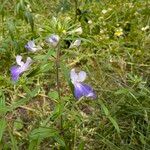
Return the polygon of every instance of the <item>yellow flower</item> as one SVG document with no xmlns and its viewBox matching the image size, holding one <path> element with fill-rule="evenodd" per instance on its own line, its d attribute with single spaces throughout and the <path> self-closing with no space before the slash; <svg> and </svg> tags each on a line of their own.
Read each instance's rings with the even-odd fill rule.
<svg viewBox="0 0 150 150">
<path fill-rule="evenodd" d="M 119 37 L 119 36 L 123 35 L 123 29 L 122 28 L 118 28 L 114 34 L 114 35 Z"/>
</svg>

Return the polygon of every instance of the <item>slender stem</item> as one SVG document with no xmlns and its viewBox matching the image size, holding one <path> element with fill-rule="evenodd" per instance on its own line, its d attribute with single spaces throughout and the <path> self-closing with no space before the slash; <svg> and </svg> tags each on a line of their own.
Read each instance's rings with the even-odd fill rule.
<svg viewBox="0 0 150 150">
<path fill-rule="evenodd" d="M 60 50 L 59 43 L 56 49 L 56 75 L 57 89 L 59 101 L 60 106 L 62 102 L 61 100 L 61 96 L 60 85 L 59 74 L 60 60 Z M 64 136 L 63 127 L 63 117 L 61 114 L 60 119 L 60 126 L 62 135 Z"/>
<path fill-rule="evenodd" d="M 77 18 L 78 13 L 77 15 L 78 4 L 78 0 L 74 0 L 75 6 L 75 17 L 74 22 L 76 22 Z"/>
<path fill-rule="evenodd" d="M 57 90 L 59 98 L 59 103 L 61 100 L 61 95 L 60 88 L 59 75 L 59 64 L 60 60 L 60 56 L 59 52 L 60 54 L 59 50 L 60 52 L 59 48 L 59 44 L 56 50 L 56 54 L 57 52 L 56 57 L 56 78 L 57 86 Z"/>
</svg>

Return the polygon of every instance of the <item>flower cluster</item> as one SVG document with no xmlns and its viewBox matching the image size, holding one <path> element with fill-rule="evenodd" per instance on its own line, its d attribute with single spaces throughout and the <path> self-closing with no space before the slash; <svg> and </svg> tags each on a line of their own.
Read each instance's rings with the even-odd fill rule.
<svg viewBox="0 0 150 150">
<path fill-rule="evenodd" d="M 18 55 L 16 57 L 16 61 L 17 65 L 11 67 L 10 70 L 12 78 L 12 80 L 16 82 L 19 78 L 22 73 L 28 70 L 32 62 L 32 60 L 29 56 L 27 59 L 25 63 L 22 60 L 22 56 Z M 30 42 L 29 40 L 25 46 L 26 49 L 31 52 L 35 52 L 41 50 L 42 48 L 42 47 L 38 45 L 38 47 L 32 39 Z M 55 34 L 51 35 L 48 39 L 49 43 L 54 47 L 56 47 L 59 41 L 59 36 L 57 35 L 53 35 Z"/>
<path fill-rule="evenodd" d="M 86 79 L 86 72 L 82 71 L 81 71 L 78 73 L 76 73 L 75 69 L 72 69 L 70 73 L 70 77 L 71 81 L 74 86 L 74 95 L 76 99 L 80 99 L 81 97 L 85 97 L 95 99 L 96 97 L 96 95 L 93 89 L 88 85 L 82 82 Z M 11 74 L 12 78 L 12 80 L 16 82 L 23 73 L 28 70 L 32 62 L 32 59 L 29 57 L 27 57 L 26 62 L 22 61 L 22 56 L 18 55 L 16 57 L 16 61 L 17 65 L 12 66 L 10 69 Z M 35 44 L 34 40 L 31 40 L 30 42 L 29 40 L 25 46 L 26 49 L 31 52 L 35 52 L 40 50 L 43 48 L 40 46 Z M 51 46 L 55 48 L 58 45 L 60 38 L 58 35 L 53 34 L 47 38 L 46 41 L 46 42 L 51 44 Z M 79 47 L 81 43 L 81 39 L 80 38 L 71 43 L 71 44 L 69 48 L 72 48 Z M 81 34 L 82 32 L 82 28 L 80 27 L 76 30 L 71 31 L 77 33 Z"/>
</svg>

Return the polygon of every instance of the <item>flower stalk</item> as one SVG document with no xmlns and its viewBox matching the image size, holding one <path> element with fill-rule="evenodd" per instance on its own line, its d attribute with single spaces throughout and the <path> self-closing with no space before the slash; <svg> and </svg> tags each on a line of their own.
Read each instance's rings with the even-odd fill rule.
<svg viewBox="0 0 150 150">
<path fill-rule="evenodd" d="M 61 100 L 61 96 L 60 83 L 59 73 L 60 63 L 60 49 L 59 42 L 56 48 L 56 80 L 57 88 L 59 103 L 60 106 L 62 102 Z M 60 120 L 60 127 L 61 133 L 63 136 L 64 138 L 63 124 L 63 117 L 61 113 Z"/>
</svg>

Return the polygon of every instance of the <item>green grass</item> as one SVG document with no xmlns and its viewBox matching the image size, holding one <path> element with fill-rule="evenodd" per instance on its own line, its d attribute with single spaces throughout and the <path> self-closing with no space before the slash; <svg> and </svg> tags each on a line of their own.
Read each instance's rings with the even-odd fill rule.
<svg viewBox="0 0 150 150">
<path fill-rule="evenodd" d="M 14 150 L 45 150 L 54 149 L 79 150 L 150 150 L 150 7 L 150 2 L 146 0 L 77 0 L 77 6 L 74 0 L 32 0 L 34 1 L 22 0 L 13 1 L 5 0 L 0 1 L 0 104 L 0 149 L 7 150 L 11 149 Z M 84 98 L 77 101 L 72 94 L 72 85 L 70 84 L 69 71 L 74 67 L 87 72 L 88 76 L 86 83 L 90 84 L 95 89 L 97 96 L 97 100 L 92 100 Z M 14 84 L 11 79 L 10 68 L 15 62 L 16 55 L 21 55 L 25 58 L 30 56 L 34 61 L 29 70 L 20 77 L 18 82 Z M 58 34 L 61 38 L 58 48 L 60 49 L 60 58 L 58 67 L 60 89 L 57 88 L 57 81 L 56 56 L 57 50 L 49 46 L 45 41 L 46 37 L 53 33 Z M 37 44 L 41 45 L 43 49 L 35 53 L 28 52 L 24 47 L 27 42 L 33 38 Z M 68 49 L 65 40 L 74 40 L 81 37 L 82 42 L 79 48 Z M 80 35 L 76 33 L 69 34 L 69 32 L 81 26 L 84 32 Z M 91 20 L 91 25 L 87 22 Z"/>
</svg>

